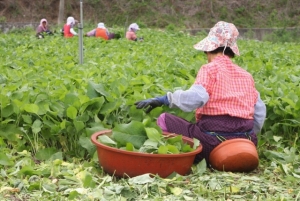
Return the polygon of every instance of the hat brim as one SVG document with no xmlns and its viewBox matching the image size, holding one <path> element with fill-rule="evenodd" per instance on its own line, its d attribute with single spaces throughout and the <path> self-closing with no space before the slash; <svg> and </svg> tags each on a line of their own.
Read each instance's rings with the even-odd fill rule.
<svg viewBox="0 0 300 201">
<path fill-rule="evenodd" d="M 217 39 L 213 37 L 209 36 L 208 36 L 202 40 L 198 43 L 193 46 L 196 50 L 207 52 L 213 51 L 214 50 L 221 46 L 220 45 Z M 236 43 L 234 43 L 229 46 L 234 53 L 239 56 L 240 55 L 238 47 Z"/>
</svg>

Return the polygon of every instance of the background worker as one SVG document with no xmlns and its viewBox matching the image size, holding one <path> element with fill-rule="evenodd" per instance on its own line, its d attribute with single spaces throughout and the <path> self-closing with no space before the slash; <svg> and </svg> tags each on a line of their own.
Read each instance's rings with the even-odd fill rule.
<svg viewBox="0 0 300 201">
<path fill-rule="evenodd" d="M 71 16 L 67 18 L 67 22 L 64 26 L 62 32 L 64 33 L 64 37 L 66 38 L 70 38 L 74 36 L 78 35 L 73 28 L 74 27 L 76 22 L 74 18 L 74 17 Z"/>
<path fill-rule="evenodd" d="M 142 38 L 137 38 L 136 32 L 141 29 L 139 28 L 138 24 L 134 23 L 133 23 L 131 24 L 130 24 L 126 33 L 126 37 L 128 40 L 137 41 L 137 40 L 141 41 L 144 39 Z"/>
<path fill-rule="evenodd" d="M 90 36 L 89 37 L 93 36 L 99 38 L 101 38 L 105 40 L 109 40 L 114 38 L 114 33 L 110 33 L 106 27 L 105 26 L 103 22 L 99 22 L 101 23 L 98 23 L 97 28 L 96 28 L 92 30 L 87 33 L 86 32 L 86 36 Z"/>
<path fill-rule="evenodd" d="M 48 25 L 48 23 L 46 19 L 44 18 L 40 20 L 40 24 L 39 25 L 36 29 L 36 37 L 40 39 L 43 38 L 44 38 L 44 33 L 46 33 L 50 35 L 50 34 L 54 34 L 49 30 Z"/>
</svg>

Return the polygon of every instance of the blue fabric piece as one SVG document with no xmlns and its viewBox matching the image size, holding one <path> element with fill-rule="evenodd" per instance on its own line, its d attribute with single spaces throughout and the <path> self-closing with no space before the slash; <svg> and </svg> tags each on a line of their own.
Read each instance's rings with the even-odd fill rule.
<svg viewBox="0 0 300 201">
<path fill-rule="evenodd" d="M 246 135 L 253 134 L 254 132 L 253 128 L 252 130 L 245 132 L 240 132 L 224 133 L 216 132 L 204 131 L 204 133 L 214 136 L 220 135 L 223 136 L 227 136 L 242 135 Z"/>
<path fill-rule="evenodd" d="M 155 99 L 159 101 L 163 104 L 165 105 L 169 105 L 169 101 L 168 100 L 167 95 L 163 95 L 165 96 L 156 97 Z"/>
</svg>

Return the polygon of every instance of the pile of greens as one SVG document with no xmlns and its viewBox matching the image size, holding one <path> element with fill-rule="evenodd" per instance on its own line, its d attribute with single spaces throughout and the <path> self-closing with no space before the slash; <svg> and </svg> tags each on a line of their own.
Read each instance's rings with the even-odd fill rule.
<svg viewBox="0 0 300 201">
<path fill-rule="evenodd" d="M 128 151 L 133 151 L 145 153 L 160 154 L 174 154 L 185 153 L 190 152 L 194 150 L 198 147 L 200 143 L 197 139 L 193 138 L 193 147 L 182 140 L 182 135 L 178 135 L 174 136 L 163 135 L 162 131 L 158 128 L 148 127 L 144 120 L 144 123 L 136 121 L 132 121 L 127 124 L 120 124 L 115 127 L 112 131 L 112 136 L 105 135 L 101 135 L 98 137 L 98 141 L 103 144 L 113 147 Z"/>
</svg>

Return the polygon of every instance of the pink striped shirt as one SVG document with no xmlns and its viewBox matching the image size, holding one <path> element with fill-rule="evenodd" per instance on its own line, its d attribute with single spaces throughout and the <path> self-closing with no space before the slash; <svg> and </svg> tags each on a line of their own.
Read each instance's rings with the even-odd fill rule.
<svg viewBox="0 0 300 201">
<path fill-rule="evenodd" d="M 201 84 L 206 90 L 209 95 L 209 99 L 207 103 L 203 107 L 196 110 L 196 118 L 198 121 L 201 117 L 201 115 L 228 115 L 248 119 L 253 119 L 255 102 L 256 103 L 258 98 L 258 94 L 256 90 L 254 80 L 251 74 L 237 65 L 233 64 L 230 58 L 226 56 L 217 56 L 213 61 L 207 64 L 202 66 L 198 73 L 195 84 Z"/>
<path fill-rule="evenodd" d="M 137 36 L 136 36 L 135 32 L 131 31 L 127 31 L 126 34 L 126 38 L 129 40 L 136 40 Z"/>
</svg>

